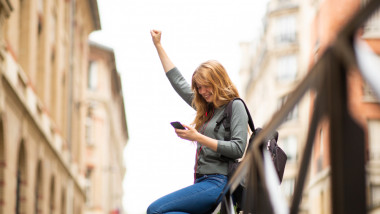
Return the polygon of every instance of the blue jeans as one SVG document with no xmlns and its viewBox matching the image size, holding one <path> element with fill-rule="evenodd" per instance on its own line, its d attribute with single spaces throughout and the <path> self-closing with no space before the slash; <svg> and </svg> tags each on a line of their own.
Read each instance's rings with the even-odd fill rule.
<svg viewBox="0 0 380 214">
<path fill-rule="evenodd" d="M 193 213 L 197 214 L 210 213 L 215 209 L 217 205 L 220 201 L 216 201 L 223 189 L 227 183 L 227 176 L 219 174 L 213 175 L 205 175 L 195 180 L 195 183 L 192 185 L 167 195 L 157 200 L 150 205 L 147 210 L 147 214 L 155 214 L 168 213 L 172 214 L 179 213 Z"/>
</svg>

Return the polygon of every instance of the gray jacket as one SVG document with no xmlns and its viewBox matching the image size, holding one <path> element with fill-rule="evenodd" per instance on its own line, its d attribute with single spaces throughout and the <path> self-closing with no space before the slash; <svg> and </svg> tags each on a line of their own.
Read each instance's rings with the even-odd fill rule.
<svg viewBox="0 0 380 214">
<path fill-rule="evenodd" d="M 200 151 L 201 144 L 199 142 L 197 145 L 198 160 L 194 160 L 199 162 L 197 164 L 196 173 L 203 174 L 219 174 L 228 175 L 228 162 L 221 158 L 222 155 L 232 159 L 237 159 L 242 157 L 246 148 L 248 129 L 248 117 L 243 103 L 239 99 L 232 104 L 231 131 L 231 141 L 224 141 L 224 134 L 225 130 L 222 124 L 218 132 L 213 131 L 216 125 L 216 121 L 222 116 L 226 105 L 214 110 L 214 114 L 210 121 L 205 123 L 201 129 L 203 134 L 211 138 L 218 140 L 218 144 L 216 152 L 204 146 L 203 145 Z M 169 71 L 166 74 L 171 84 L 177 93 L 181 96 L 183 100 L 191 106 L 194 95 L 189 83 L 184 78 L 177 68 L 174 68 Z"/>
</svg>

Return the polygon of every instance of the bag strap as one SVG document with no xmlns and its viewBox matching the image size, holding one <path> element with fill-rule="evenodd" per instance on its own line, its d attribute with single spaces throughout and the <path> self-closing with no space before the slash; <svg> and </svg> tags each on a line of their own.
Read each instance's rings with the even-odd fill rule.
<svg viewBox="0 0 380 214">
<path fill-rule="evenodd" d="M 224 141 L 225 140 L 230 140 L 231 138 L 231 125 L 232 109 L 232 105 L 235 100 L 240 100 L 244 105 L 248 118 L 248 123 L 251 130 L 255 135 L 255 127 L 251 116 L 246 104 L 245 103 L 242 98 L 235 98 L 229 102 L 225 108 L 223 115 L 220 119 L 216 122 L 217 124 L 214 129 L 215 132 L 219 132 L 218 131 L 222 122 L 225 129 Z"/>
</svg>

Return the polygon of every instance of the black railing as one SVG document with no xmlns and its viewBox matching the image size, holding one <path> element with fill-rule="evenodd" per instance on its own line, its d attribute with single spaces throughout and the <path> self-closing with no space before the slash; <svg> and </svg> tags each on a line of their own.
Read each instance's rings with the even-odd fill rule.
<svg viewBox="0 0 380 214">
<path fill-rule="evenodd" d="M 243 208 L 243 213 L 277 213 L 278 209 L 269 189 L 268 176 L 265 172 L 265 165 L 263 157 L 262 143 L 264 138 L 278 128 L 286 117 L 307 92 L 313 91 L 316 95 L 308 134 L 302 157 L 295 188 L 290 208 L 279 207 L 286 213 L 294 214 L 298 213 L 310 160 L 317 127 L 321 120 L 327 118 L 329 122 L 330 135 L 329 137 L 331 173 L 331 213 L 337 214 L 358 213 L 366 213 L 365 151 L 365 140 L 363 130 L 349 114 L 347 103 L 347 75 L 350 70 L 358 67 L 354 47 L 354 41 L 358 31 L 369 17 L 380 7 L 380 0 L 372 0 L 365 7 L 361 8 L 341 30 L 334 41 L 326 50 L 307 75 L 292 93 L 282 108 L 273 116 L 271 120 L 254 140 L 244 159 L 227 185 L 228 190 L 223 199 L 221 213 L 234 213 L 231 196 L 240 182 L 244 180 L 247 188 Z"/>
</svg>

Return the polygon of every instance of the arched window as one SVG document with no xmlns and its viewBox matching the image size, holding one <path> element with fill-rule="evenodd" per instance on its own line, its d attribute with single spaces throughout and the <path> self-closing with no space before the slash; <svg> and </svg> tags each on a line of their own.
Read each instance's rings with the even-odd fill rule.
<svg viewBox="0 0 380 214">
<path fill-rule="evenodd" d="M 26 199 L 26 190 L 27 178 L 26 171 L 27 173 L 26 166 L 26 154 L 24 146 L 24 142 L 21 142 L 19 151 L 18 156 L 17 173 L 16 194 L 16 214 L 21 214 L 26 213 L 26 203 L 25 205 Z"/>
<path fill-rule="evenodd" d="M 50 185 L 50 189 L 49 206 L 49 214 L 53 214 L 54 213 L 55 203 L 55 180 L 53 176 L 51 179 Z"/>
<path fill-rule="evenodd" d="M 42 213 L 43 195 L 42 186 L 43 186 L 42 166 L 41 161 L 39 161 L 37 168 L 37 172 L 35 190 L 35 209 L 34 213 L 37 214 L 38 214 Z"/>
<path fill-rule="evenodd" d="M 65 190 L 66 189 L 62 188 L 61 201 L 61 212 L 59 213 L 63 214 L 66 214 L 66 197 Z"/>
</svg>

